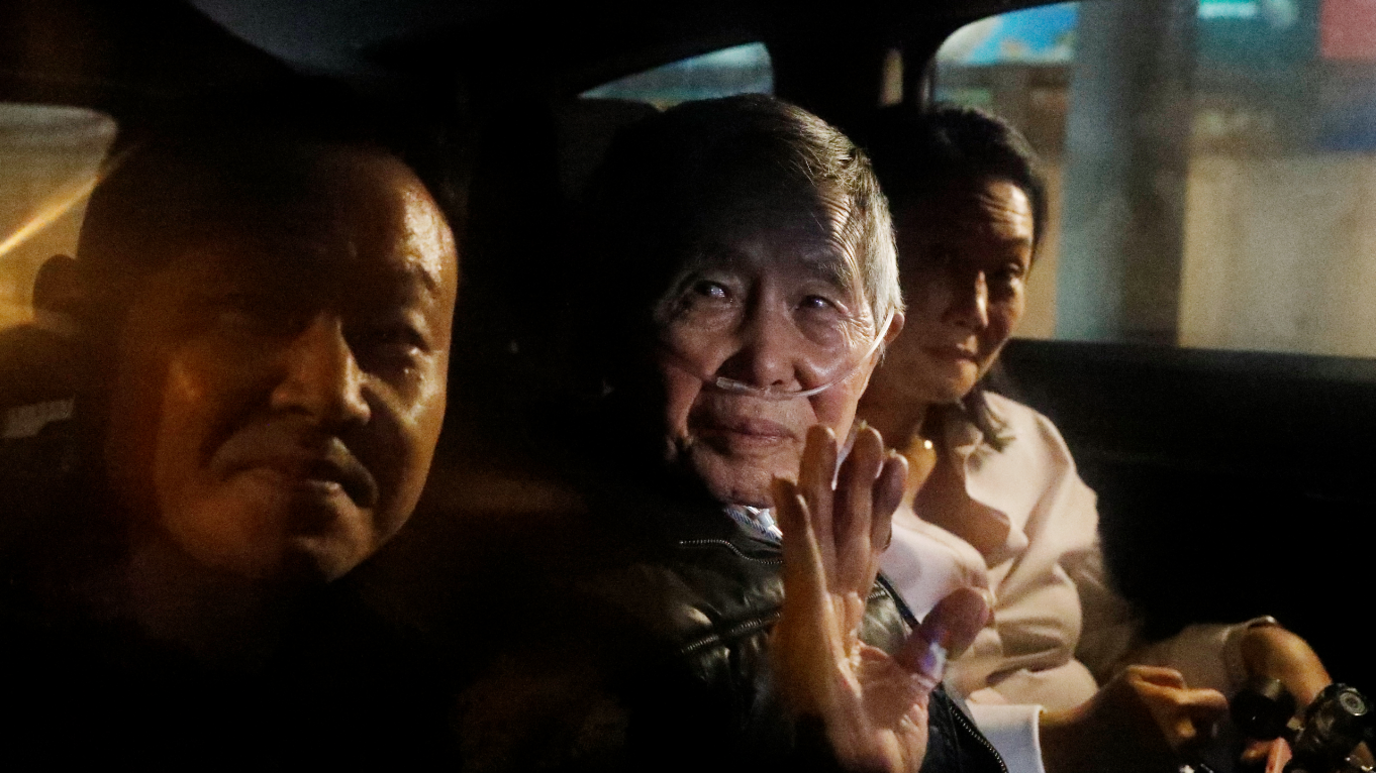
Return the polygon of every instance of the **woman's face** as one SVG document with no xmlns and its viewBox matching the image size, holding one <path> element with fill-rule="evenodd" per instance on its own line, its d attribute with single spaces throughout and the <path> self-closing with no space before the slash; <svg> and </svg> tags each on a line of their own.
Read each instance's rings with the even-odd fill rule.
<svg viewBox="0 0 1376 773">
<path fill-rule="evenodd" d="M 1024 189 L 1004 179 L 979 178 L 955 182 L 934 197 L 906 203 L 895 211 L 901 281 L 907 303 L 907 328 L 889 350 L 879 376 L 888 392 L 931 403 L 951 403 L 963 398 L 990 368 L 1021 317 L 1025 306 L 1025 284 L 1034 253 L 1034 217 L 1031 203 Z"/>
<path fill-rule="evenodd" d="M 659 345 L 657 360 L 665 396 L 664 419 L 669 462 L 698 477 L 719 501 L 767 507 L 773 477 L 796 478 L 807 429 L 816 423 L 828 426 L 844 439 L 875 364 L 876 321 L 845 248 L 835 237 L 845 213 L 821 197 L 726 195 L 700 217 L 692 233 L 681 271 L 656 308 Z M 816 395 L 781 397 L 778 393 L 809 391 L 830 384 Z"/>
</svg>

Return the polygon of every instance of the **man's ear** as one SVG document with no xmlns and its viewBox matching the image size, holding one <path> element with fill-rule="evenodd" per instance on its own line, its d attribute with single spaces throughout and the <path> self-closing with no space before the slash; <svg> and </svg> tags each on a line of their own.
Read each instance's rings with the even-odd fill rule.
<svg viewBox="0 0 1376 773">
<path fill-rule="evenodd" d="M 906 318 L 904 312 L 895 312 L 891 320 L 888 329 L 883 333 L 885 346 L 890 345 L 898 336 L 904 327 Z"/>
</svg>

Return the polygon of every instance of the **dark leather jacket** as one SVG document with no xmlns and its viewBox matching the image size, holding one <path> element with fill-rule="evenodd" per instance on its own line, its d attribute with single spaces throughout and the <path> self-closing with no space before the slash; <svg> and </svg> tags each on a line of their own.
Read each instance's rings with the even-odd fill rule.
<svg viewBox="0 0 1376 773">
<path fill-rule="evenodd" d="M 303 624 L 297 641 L 257 680 L 218 678 L 224 685 L 199 695 L 205 674 L 136 640 L 104 631 L 104 637 L 58 636 L 73 645 L 70 656 L 45 645 L 42 659 L 64 673 L 78 663 L 98 678 L 72 680 L 73 705 L 89 706 L 87 723 L 63 707 L 60 727 L 37 716 L 23 739 L 32 750 L 45 747 L 51 731 L 99 728 L 116 741 L 91 747 L 90 754 L 147 756 L 151 748 L 173 756 L 183 747 L 143 743 L 169 725 L 140 710 L 102 711 L 110 704 L 90 701 L 92 687 L 161 675 L 160 683 L 181 691 L 154 716 L 179 718 L 206 737 L 222 740 L 233 722 L 206 722 L 202 701 L 228 717 L 241 705 L 263 739 L 241 737 L 234 743 L 277 738 L 284 727 L 296 748 L 249 743 L 240 753 L 270 748 L 284 759 L 306 758 L 357 767 L 368 763 L 475 770 L 751 770 L 835 768 L 820 727 L 789 721 L 772 694 L 766 641 L 783 599 L 779 547 L 745 532 L 716 505 L 685 492 L 617 485 L 615 495 L 596 498 L 589 517 L 561 527 L 538 529 L 515 523 L 524 560 L 479 538 L 480 555 L 501 556 L 501 566 L 473 570 L 496 583 L 449 598 L 456 623 L 445 645 L 433 647 L 434 630 L 398 636 L 361 611 L 347 587 L 339 589 L 347 603 L 331 605 Z M 1005 770 L 997 755 L 944 691 L 932 695 L 929 746 L 922 770 L 943 773 L 992 773 Z M 905 638 L 909 627 L 895 595 L 881 582 L 871 595 L 862 633 L 867 642 L 891 651 Z M 114 640 L 139 657 L 102 652 Z M 103 691 L 118 704 L 131 694 L 126 688 Z M 37 694 L 69 695 L 44 682 Z M 232 692 L 243 701 L 221 705 Z"/>
<path fill-rule="evenodd" d="M 554 605 L 556 652 L 531 653 L 524 668 L 515 666 L 506 651 L 496 680 L 482 680 L 465 704 L 478 722 L 465 734 L 491 743 L 493 726 L 531 725 L 485 752 L 466 751 L 465 760 L 504 759 L 514 767 L 640 768 L 714 770 L 836 769 L 820 726 L 788 719 L 771 690 L 768 637 L 783 600 L 779 545 L 747 533 L 711 502 L 644 498 L 596 506 L 587 551 L 598 555 L 592 566 L 546 565 L 553 591 L 538 591 Z M 996 773 L 1007 770 L 995 751 L 943 690 L 932 695 L 929 749 L 922 770 L 945 773 Z M 861 636 L 869 643 L 892 652 L 911 630 L 896 596 L 882 580 L 871 594 Z M 529 690 L 533 671 L 552 678 L 536 689 L 548 710 L 544 717 L 512 713 L 498 722 L 491 711 L 512 684 Z M 575 540 L 562 540 L 565 553 L 582 553 Z"/>
</svg>

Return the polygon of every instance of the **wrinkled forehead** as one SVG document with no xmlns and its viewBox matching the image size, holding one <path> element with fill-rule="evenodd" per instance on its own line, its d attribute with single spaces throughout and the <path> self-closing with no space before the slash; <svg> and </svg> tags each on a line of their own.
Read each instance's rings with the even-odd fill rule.
<svg viewBox="0 0 1376 773">
<path fill-rule="evenodd" d="M 746 179 L 696 208 L 681 254 L 685 271 L 710 265 L 745 269 L 770 267 L 828 281 L 849 291 L 861 287 L 855 248 L 846 237 L 849 203 L 841 196 L 812 186 Z"/>
</svg>

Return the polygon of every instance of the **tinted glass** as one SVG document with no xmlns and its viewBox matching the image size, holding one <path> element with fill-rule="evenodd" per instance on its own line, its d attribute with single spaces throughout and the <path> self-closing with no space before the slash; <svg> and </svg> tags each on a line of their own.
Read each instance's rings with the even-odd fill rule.
<svg viewBox="0 0 1376 773">
<path fill-rule="evenodd" d="M 31 314 L 30 301 L 35 274 L 44 260 L 55 254 L 74 254 L 86 197 L 95 181 L 98 167 L 115 133 L 115 123 L 111 118 L 92 110 L 69 107 L 0 103 L 0 329 L 28 321 Z"/>
<path fill-rule="evenodd" d="M 1376 357 L 1376 233 L 1365 214 L 1376 182 L 1376 26 L 1376 7 L 1362 0 L 1154 0 L 1138 4 L 1095 3 L 1050 5 L 982 20 L 953 34 L 938 55 L 937 97 L 988 108 L 1018 124 L 1044 158 L 1051 183 L 1052 218 L 1029 290 L 1032 304 L 1022 335 L 1084 340 L 1156 342 L 1198 347 Z"/>
<path fill-rule="evenodd" d="M 715 98 L 745 93 L 773 94 L 773 76 L 770 58 L 766 47 L 759 42 L 733 47 L 685 59 L 622 78 L 583 93 L 583 97 L 626 99 L 650 103 L 662 109 L 686 101 Z"/>
</svg>

